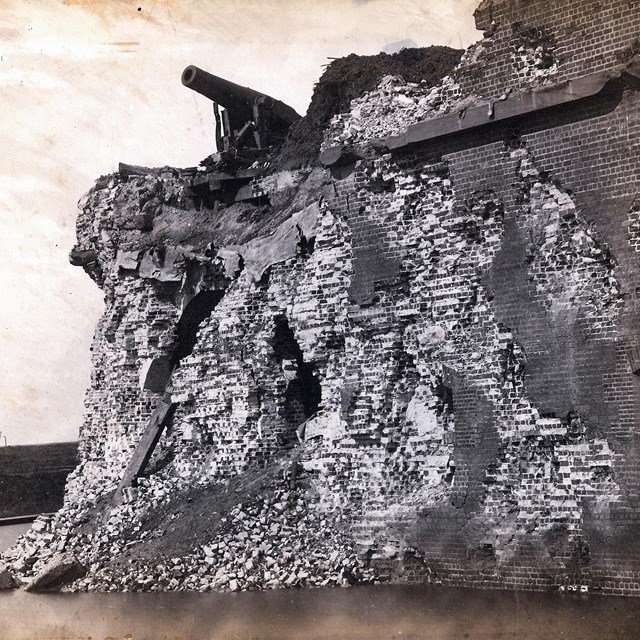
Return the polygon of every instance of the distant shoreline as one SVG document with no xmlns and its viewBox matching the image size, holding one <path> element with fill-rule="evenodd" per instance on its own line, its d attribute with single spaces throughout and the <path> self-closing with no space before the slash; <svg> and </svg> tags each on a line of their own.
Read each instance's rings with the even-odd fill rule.
<svg viewBox="0 0 640 640">
<path fill-rule="evenodd" d="M 63 504 L 64 489 L 67 476 L 78 465 L 78 442 L 55 443 L 0 447 L 0 519 L 33 517 L 39 514 L 57 511 Z"/>
</svg>

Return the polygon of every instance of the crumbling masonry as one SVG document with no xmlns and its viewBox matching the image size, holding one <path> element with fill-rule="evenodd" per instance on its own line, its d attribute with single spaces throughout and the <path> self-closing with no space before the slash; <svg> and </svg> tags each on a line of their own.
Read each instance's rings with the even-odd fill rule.
<svg viewBox="0 0 640 640">
<path fill-rule="evenodd" d="M 640 7 L 633 1 L 483 0 L 476 12 L 477 27 L 486 33 L 442 82 L 432 87 L 389 76 L 329 123 L 320 157 L 324 166 L 275 171 L 253 178 L 249 195 L 226 205 L 199 200 L 185 185 L 194 174 L 175 170 L 124 171 L 101 179 L 81 202 L 75 258 L 103 290 L 107 306 L 93 343 L 93 375 L 81 437 L 81 464 L 68 482 L 65 510 L 23 541 L 6 557 L 10 570 L 27 580 L 51 563 L 40 542 L 45 533 L 88 571 L 71 588 L 146 588 L 234 589 L 390 580 L 529 589 L 561 589 L 640 595 L 640 261 Z M 201 537 L 180 544 L 179 558 L 141 553 L 124 566 L 112 557 L 159 535 L 155 549 L 186 514 L 170 516 L 170 507 L 188 494 L 200 508 L 217 511 L 216 497 L 231 487 L 240 495 Z M 106 526 L 95 517 L 95 503 L 107 507 L 156 405 L 166 401 L 172 411 L 142 478 L 106 510 Z M 247 488 L 261 473 L 272 474 L 257 492 Z"/>
</svg>

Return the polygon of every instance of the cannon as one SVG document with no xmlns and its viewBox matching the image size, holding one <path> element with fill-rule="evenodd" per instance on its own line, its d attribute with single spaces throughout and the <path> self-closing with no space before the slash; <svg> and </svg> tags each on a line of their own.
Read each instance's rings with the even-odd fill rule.
<svg viewBox="0 0 640 640">
<path fill-rule="evenodd" d="M 219 152 L 248 147 L 264 150 L 283 141 L 287 134 L 289 127 L 301 117 L 295 110 L 286 104 L 265 94 L 229 81 L 209 73 L 191 64 L 182 72 L 182 81 L 183 85 L 199 93 L 212 101 L 216 126 L 216 140 Z M 220 112 L 219 107 L 223 107 L 224 111 Z"/>
</svg>

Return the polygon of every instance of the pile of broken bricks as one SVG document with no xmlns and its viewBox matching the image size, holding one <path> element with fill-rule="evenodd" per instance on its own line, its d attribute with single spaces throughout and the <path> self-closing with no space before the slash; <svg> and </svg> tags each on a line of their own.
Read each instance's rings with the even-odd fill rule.
<svg viewBox="0 0 640 640">
<path fill-rule="evenodd" d="M 328 515 L 314 509 L 301 492 L 286 487 L 237 505 L 223 517 L 217 530 L 212 530 L 209 541 L 184 553 L 164 554 L 151 558 L 135 554 L 135 546 L 163 536 L 164 530 L 142 531 L 141 515 L 127 503 L 113 510 L 107 526 L 78 536 L 62 535 L 65 545 L 59 543 L 54 550 L 46 546 L 49 537 L 59 540 L 62 528 L 70 534 L 73 527 L 59 515 L 39 518 L 34 529 L 23 535 L 16 546 L 4 558 L 5 588 L 21 586 L 34 591 L 60 590 L 89 591 L 233 591 L 298 587 L 347 586 L 381 581 L 354 550 L 348 530 L 347 516 L 343 514 Z M 148 490 L 157 493 L 159 502 L 165 500 L 166 492 L 159 485 Z M 111 558 L 127 558 L 128 562 L 110 563 Z"/>
</svg>

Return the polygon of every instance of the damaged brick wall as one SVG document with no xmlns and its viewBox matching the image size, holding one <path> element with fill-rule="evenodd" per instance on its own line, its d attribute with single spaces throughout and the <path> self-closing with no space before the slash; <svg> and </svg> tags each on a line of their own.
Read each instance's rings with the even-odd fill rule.
<svg viewBox="0 0 640 640">
<path fill-rule="evenodd" d="M 637 545 L 632 525 L 637 483 L 626 484 L 630 466 L 610 419 L 611 403 L 624 412 L 636 401 L 635 378 L 625 362 L 625 380 L 616 385 L 616 398 L 605 398 L 608 377 L 620 371 L 616 360 L 626 299 L 634 281 L 624 283 L 607 242 L 577 204 L 578 195 L 534 167 L 535 136 L 446 154 L 446 149 L 407 152 L 376 161 L 376 169 L 361 162 L 358 176 L 344 179 L 345 189 L 331 202 L 357 229 L 364 225 L 354 216 L 368 217 L 368 233 L 354 236 L 353 253 L 381 257 L 353 262 L 355 281 L 364 280 L 375 293 L 354 318 L 378 331 L 387 316 L 396 334 L 396 349 L 408 351 L 414 375 L 405 393 L 414 402 L 419 390 L 426 389 L 434 417 L 439 417 L 436 445 L 440 460 L 430 457 L 427 467 L 435 480 L 431 495 L 425 495 L 424 479 L 419 483 L 422 493 L 409 508 L 421 512 L 407 531 L 407 512 L 395 505 L 381 514 L 371 489 L 362 508 L 363 518 L 355 529 L 374 559 L 380 548 L 413 546 L 422 563 L 422 576 L 447 582 L 498 586 L 588 588 L 632 592 L 638 584 L 606 551 L 612 521 L 622 537 Z M 370 440 L 376 439 L 375 419 L 382 407 L 374 398 L 392 385 L 393 373 L 388 371 L 363 393 L 370 408 L 364 419 Z M 398 472 L 405 500 L 417 489 L 406 468 Z M 405 404 L 400 410 L 399 440 L 407 439 L 411 413 Z M 368 367 L 351 356 L 356 392 Z M 376 462 L 368 459 L 368 467 L 385 466 L 404 449 L 402 445 Z M 413 466 L 428 452 L 423 432 L 418 450 L 410 452 Z M 390 353 L 370 354 L 368 361 L 394 362 Z M 395 273 L 391 279 L 379 263 L 394 259 Z M 394 475 L 385 476 L 386 498 L 393 494 Z M 377 183 L 378 171 L 391 187 L 381 195 Z M 478 182 L 478 166 L 492 167 Z M 442 401 L 443 387 L 450 392 L 448 406 Z M 579 572 L 574 565 L 577 553 L 583 564 Z M 626 213 L 617 222 L 623 232 Z M 392 390 L 396 403 L 404 395 Z M 382 420 L 392 425 L 392 413 Z M 396 518 L 396 531 L 388 526 Z"/>
<path fill-rule="evenodd" d="M 367 290 L 372 319 L 390 312 L 389 287 L 398 286 L 403 270 L 395 239 L 412 235 L 389 214 L 394 209 L 412 213 L 434 196 L 433 188 L 409 198 L 398 185 L 410 184 L 429 167 L 439 166 L 450 190 L 449 202 L 435 205 L 461 214 L 460 228 L 490 253 L 473 256 L 474 269 L 466 271 L 459 255 L 429 273 L 430 301 L 419 308 L 423 319 L 427 309 L 438 326 L 430 329 L 445 345 L 451 339 L 455 347 L 438 354 L 439 380 L 446 380 L 452 396 L 452 485 L 445 500 L 425 501 L 415 523 L 398 516 L 395 536 L 389 533 L 389 513 L 362 527 L 375 545 L 411 543 L 408 576 L 485 586 L 514 584 L 526 588 L 565 588 L 634 594 L 638 588 L 638 481 L 637 464 L 638 378 L 634 375 L 637 349 L 635 221 L 637 207 L 639 147 L 637 80 L 630 78 L 585 101 L 469 132 L 400 149 L 381 162 L 378 182 L 362 189 L 364 176 L 373 174 L 363 159 L 334 203 L 357 232 L 353 235 L 354 275 L 351 298 L 362 303 L 361 291 Z M 358 143 L 369 136 L 394 135 L 403 113 L 427 119 L 467 105 L 464 95 L 505 96 L 514 91 L 560 82 L 631 61 L 640 25 L 632 2 L 613 7 L 575 2 L 561 9 L 547 2 L 482 4 L 477 13 L 479 24 L 493 10 L 485 40 L 470 49 L 443 88 L 420 94 L 418 87 L 388 80 L 378 90 L 353 103 L 352 112 L 335 119 L 327 141 Z M 456 319 L 473 318 L 463 337 L 439 321 L 449 310 Z M 438 239 L 437 259 L 441 261 L 448 245 L 440 230 L 425 229 L 421 238 Z M 350 171 L 345 164 L 331 168 L 336 179 Z M 406 280 L 415 286 L 421 277 L 415 269 Z M 570 43 L 578 30 L 585 46 Z M 531 53 L 525 40 L 539 39 Z M 430 259 L 411 250 L 423 265 Z M 376 194 L 386 189 L 388 204 Z M 451 245 L 467 248 L 459 237 Z M 364 112 L 371 119 L 359 128 Z M 473 335 L 478 326 L 484 343 Z"/>
<path fill-rule="evenodd" d="M 622 0 L 606 3 L 595 0 L 575 0 L 558 7 L 557 3 L 540 1 L 527 3 L 516 0 L 489 0 L 480 4 L 475 14 L 477 27 L 484 32 L 484 38 L 466 50 L 459 63 L 438 85 L 427 87 L 415 82 L 407 82 L 400 76 L 386 76 L 376 89 L 353 101 L 349 112 L 335 115 L 325 133 L 324 148 L 337 143 L 354 144 L 365 143 L 374 138 L 398 135 L 414 124 L 431 120 L 449 114 L 458 116 L 458 126 L 463 127 L 474 107 L 482 107 L 488 124 L 493 120 L 496 105 L 535 92 L 541 92 L 537 109 L 544 108 L 544 91 L 556 88 L 563 91 L 567 82 L 603 73 L 614 77 L 614 71 L 636 59 L 640 48 L 637 30 L 638 10 L 635 0 Z M 553 120 L 557 125 L 558 117 L 556 113 Z"/>
<path fill-rule="evenodd" d="M 634 64 L 640 18 L 632 3 L 572 2 L 560 9 L 545 0 L 483 2 L 475 15 L 486 37 L 467 51 L 457 69 L 436 88 L 387 77 L 376 90 L 351 103 L 351 112 L 335 117 L 326 132 L 327 170 L 280 171 L 251 181 L 251 197 L 232 204 L 192 197 L 179 171 L 121 174 L 103 178 L 81 203 L 75 258 L 104 290 L 107 307 L 94 338 L 92 380 L 81 438 L 82 463 L 67 486 L 67 513 L 81 519 L 95 501 L 108 502 L 155 407 L 162 400 L 176 408 L 138 487 L 126 487 L 123 505 L 113 510 L 101 546 L 116 545 L 125 520 L 139 518 L 195 485 L 213 493 L 287 460 L 296 511 L 340 530 L 341 558 L 357 548 L 362 575 L 343 580 L 421 580 L 486 587 L 548 588 L 635 594 L 640 590 L 640 486 L 638 425 L 640 416 L 639 286 L 640 94 Z M 211 549 L 226 548 L 219 537 L 242 514 L 241 544 L 293 545 L 291 529 L 268 525 L 267 503 L 233 511 L 223 528 L 210 531 L 204 567 L 199 548 L 190 549 L 193 581 L 162 567 L 153 570 L 170 578 L 169 589 L 193 584 L 233 589 L 292 585 L 308 579 L 287 574 L 290 557 L 270 560 L 266 571 L 256 555 L 231 579 Z M 491 99 L 573 79 L 604 69 L 616 72 L 585 98 L 492 121 Z M 463 114 L 479 100 L 491 108 L 483 125 L 389 147 L 389 138 L 416 121 L 430 122 L 447 113 Z M 106 560 L 88 552 L 85 538 L 72 539 L 66 524 L 65 543 L 92 564 L 81 588 L 109 584 Z M 336 584 L 333 570 L 325 566 L 312 584 Z M 148 585 L 149 572 L 124 582 Z M 350 145 L 336 154 L 330 150 L 334 142 Z M 312 539 L 297 545 L 312 550 Z"/>
<path fill-rule="evenodd" d="M 267 392 L 264 398 L 261 389 L 261 372 L 272 382 L 283 370 L 272 354 L 272 318 L 253 316 L 266 294 L 266 287 L 254 285 L 255 269 L 252 261 L 265 259 L 250 246 L 231 244 L 219 254 L 209 241 L 216 235 L 194 222 L 194 215 L 207 219 L 207 225 L 217 225 L 209 211 L 188 209 L 180 180 L 172 176 L 158 180 L 151 173 L 145 177 L 115 175 L 104 179 L 81 201 L 76 254 L 90 256 L 82 265 L 104 290 L 106 309 L 94 336 L 92 382 L 86 398 L 86 419 L 81 431 L 82 466 L 72 478 L 70 495 L 93 500 L 117 481 L 162 394 L 169 391 L 179 405 L 173 422 L 180 424 L 161 440 L 154 464 L 161 464 L 163 456 L 175 457 L 177 468 L 183 458 L 190 461 L 182 472 L 188 476 L 200 465 L 206 476 L 213 443 L 219 447 L 214 451 L 213 477 L 218 466 L 229 473 L 243 468 L 220 450 L 220 444 L 227 443 L 246 464 L 262 459 L 282 445 L 282 419 L 265 426 L 264 447 L 253 436 L 252 428 L 263 429 L 256 423 L 262 412 L 279 409 Z M 216 434 L 205 428 L 197 429 L 189 408 L 199 391 L 209 410 L 197 416 L 202 422 L 218 420 Z M 272 195 L 290 199 L 300 193 L 290 190 L 290 172 L 284 172 Z M 295 252 L 301 231 L 284 223 L 285 234 L 293 235 L 293 244 L 281 233 L 284 249 Z M 152 362 L 156 374 L 166 367 L 178 370 L 175 376 L 160 383 L 149 383 Z M 243 351 L 255 353 L 249 346 L 263 341 L 263 360 L 243 362 Z M 225 213 L 226 222 L 232 222 L 226 236 L 231 242 L 241 238 L 232 214 Z M 241 436 L 220 432 L 220 419 L 227 419 L 239 427 Z M 245 205 L 230 208 L 240 217 L 247 214 Z M 282 247 L 271 255 L 271 262 L 281 260 Z M 194 389 L 193 381 L 205 381 L 204 387 Z M 228 277 L 229 255 L 235 264 Z M 242 271 L 242 285 L 233 277 Z M 225 348 L 232 352 L 225 361 Z"/>
<path fill-rule="evenodd" d="M 490 98 L 497 98 L 505 91 L 518 91 L 528 88 L 543 79 L 559 82 L 609 69 L 631 57 L 638 41 L 638 6 L 635 0 L 615 0 L 604 2 L 597 0 L 570 0 L 560 5 L 552 0 L 529 2 L 518 0 L 484 0 L 475 11 L 476 28 L 484 32 L 485 37 L 477 47 L 481 49 L 480 54 L 476 52 L 474 62 L 455 76 L 460 83 L 464 94 L 472 92 Z"/>
</svg>

